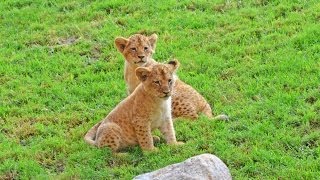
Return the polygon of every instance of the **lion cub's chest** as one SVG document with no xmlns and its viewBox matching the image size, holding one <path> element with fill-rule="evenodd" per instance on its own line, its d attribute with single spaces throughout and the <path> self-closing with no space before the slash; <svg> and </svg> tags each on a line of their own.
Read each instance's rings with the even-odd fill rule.
<svg viewBox="0 0 320 180">
<path fill-rule="evenodd" d="M 169 99 L 162 102 L 160 106 L 154 112 L 151 116 L 151 127 L 152 129 L 159 128 L 165 123 L 167 123 L 167 121 L 171 120 L 171 97 L 169 97 Z"/>
<path fill-rule="evenodd" d="M 128 76 L 126 79 L 127 83 L 126 81 L 127 84 L 127 88 L 129 92 L 130 95 L 134 90 L 140 83 L 140 82 L 136 76 Z"/>
</svg>

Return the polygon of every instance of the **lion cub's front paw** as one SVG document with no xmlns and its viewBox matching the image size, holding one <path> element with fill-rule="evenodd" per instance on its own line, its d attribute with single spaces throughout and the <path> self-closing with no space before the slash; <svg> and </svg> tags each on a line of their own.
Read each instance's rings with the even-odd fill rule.
<svg viewBox="0 0 320 180">
<path fill-rule="evenodd" d="M 129 155 L 129 153 L 125 152 L 116 152 L 115 151 L 114 156 L 120 158 L 128 157 Z"/>
<path fill-rule="evenodd" d="M 151 149 L 143 149 L 143 153 L 148 153 L 146 154 L 150 153 L 154 153 L 159 151 L 159 149 L 155 147 Z"/>
<path fill-rule="evenodd" d="M 173 142 L 169 144 L 171 145 L 178 146 L 186 144 L 184 142 L 178 141 L 177 142 Z"/>
<path fill-rule="evenodd" d="M 158 152 L 159 150 L 159 148 L 155 147 L 149 151 L 154 152 Z"/>
<path fill-rule="evenodd" d="M 184 145 L 185 143 L 181 141 L 178 141 L 174 144 L 179 146 L 180 145 Z"/>
</svg>

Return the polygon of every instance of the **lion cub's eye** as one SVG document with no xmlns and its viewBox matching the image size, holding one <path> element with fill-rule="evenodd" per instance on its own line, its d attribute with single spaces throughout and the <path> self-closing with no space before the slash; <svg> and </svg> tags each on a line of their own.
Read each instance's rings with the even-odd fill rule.
<svg viewBox="0 0 320 180">
<path fill-rule="evenodd" d="M 171 84 L 172 83 L 172 79 L 170 79 L 167 81 Z"/>
<path fill-rule="evenodd" d="M 154 81 L 155 84 L 160 85 L 160 81 Z"/>
<path fill-rule="evenodd" d="M 148 49 L 148 47 L 144 47 L 144 51 L 147 51 Z"/>
<path fill-rule="evenodd" d="M 131 48 L 132 51 L 136 51 L 136 48 Z"/>
</svg>

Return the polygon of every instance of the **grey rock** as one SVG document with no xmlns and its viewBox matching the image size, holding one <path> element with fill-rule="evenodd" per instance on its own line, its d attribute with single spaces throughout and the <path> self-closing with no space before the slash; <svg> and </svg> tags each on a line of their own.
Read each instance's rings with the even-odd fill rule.
<svg viewBox="0 0 320 180">
<path fill-rule="evenodd" d="M 133 179 L 138 180 L 202 180 L 206 179 L 215 180 L 232 180 L 230 172 L 228 168 L 219 158 L 214 155 L 210 154 L 203 154 L 196 156 L 192 157 L 183 162 L 171 165 L 155 171 L 137 176 Z"/>
</svg>

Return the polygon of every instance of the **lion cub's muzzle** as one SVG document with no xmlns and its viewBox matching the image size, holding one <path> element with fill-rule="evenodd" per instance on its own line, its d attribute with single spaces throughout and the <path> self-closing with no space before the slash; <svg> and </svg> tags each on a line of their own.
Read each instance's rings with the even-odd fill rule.
<svg viewBox="0 0 320 180">
<path fill-rule="evenodd" d="M 163 93 L 163 98 L 167 98 L 171 96 L 171 91 L 165 91 L 161 92 Z"/>
</svg>

